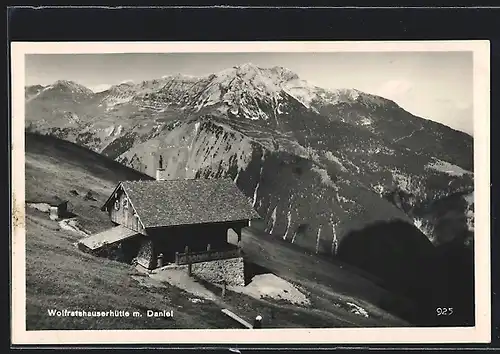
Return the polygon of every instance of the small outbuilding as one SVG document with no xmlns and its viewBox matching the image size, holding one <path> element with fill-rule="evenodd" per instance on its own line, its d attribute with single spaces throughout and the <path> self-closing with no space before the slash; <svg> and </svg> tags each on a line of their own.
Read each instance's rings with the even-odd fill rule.
<svg viewBox="0 0 500 354">
<path fill-rule="evenodd" d="M 51 220 L 56 220 L 64 218 L 68 213 L 68 201 L 55 196 L 52 197 L 41 198 L 37 200 L 26 201 L 26 204 L 32 207 L 44 212 L 48 212 Z"/>
</svg>

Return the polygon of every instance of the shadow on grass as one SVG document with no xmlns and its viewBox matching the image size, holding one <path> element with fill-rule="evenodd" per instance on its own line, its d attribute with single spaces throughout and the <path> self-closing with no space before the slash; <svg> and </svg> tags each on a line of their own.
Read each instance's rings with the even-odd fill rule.
<svg viewBox="0 0 500 354">
<path fill-rule="evenodd" d="M 397 314 L 413 324 L 423 326 L 466 326 L 473 325 L 473 314 L 474 302 L 471 293 L 474 284 L 472 252 L 467 252 L 464 246 L 456 245 L 448 245 L 437 248 L 417 228 L 410 224 L 402 221 L 391 221 L 378 223 L 346 235 L 339 244 L 338 253 L 339 259 L 373 274 L 383 280 L 383 286 L 387 289 L 410 299 L 414 305 Z M 443 316 L 439 314 L 439 308 L 450 308 L 454 308 L 455 313 L 450 316 Z"/>
</svg>

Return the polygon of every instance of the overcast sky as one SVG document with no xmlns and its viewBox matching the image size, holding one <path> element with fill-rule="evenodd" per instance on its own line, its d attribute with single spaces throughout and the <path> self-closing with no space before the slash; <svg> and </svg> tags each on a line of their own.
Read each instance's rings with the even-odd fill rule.
<svg viewBox="0 0 500 354">
<path fill-rule="evenodd" d="M 40 84 L 47 85 L 59 79 L 73 80 L 96 91 L 105 89 L 111 85 L 131 80 L 135 82 L 180 73 L 198 76 L 217 72 L 232 66 L 249 62 L 262 67 L 283 66 L 295 72 L 303 79 L 323 88 L 354 88 L 391 99 L 408 111 L 418 116 L 440 122 L 453 128 L 472 134 L 473 117 L 472 113 L 473 91 L 472 52 L 392 52 L 344 53 L 186 53 L 164 54 L 81 54 L 77 55 L 59 54 L 26 55 L 26 85 Z"/>
</svg>

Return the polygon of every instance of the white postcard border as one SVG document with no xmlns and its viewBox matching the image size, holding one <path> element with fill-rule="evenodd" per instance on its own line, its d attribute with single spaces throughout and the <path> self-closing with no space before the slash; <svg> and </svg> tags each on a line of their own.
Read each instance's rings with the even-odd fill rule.
<svg viewBox="0 0 500 354">
<path fill-rule="evenodd" d="M 461 41 L 376 41 L 332 42 L 22 42 L 11 42 L 12 128 L 12 234 L 11 243 L 12 251 L 11 280 L 12 287 L 11 320 L 12 344 L 232 344 L 236 343 L 255 344 L 356 344 L 399 343 L 403 344 L 422 343 L 489 343 L 491 334 L 490 234 L 490 51 L 490 41 L 483 40 Z M 475 201 L 475 260 L 476 326 L 469 328 L 365 328 L 306 329 L 212 330 L 184 329 L 160 330 L 98 330 L 26 331 L 25 237 L 24 108 L 25 54 L 156 53 L 243 52 L 413 52 L 472 51 L 474 60 L 474 167 Z"/>
</svg>

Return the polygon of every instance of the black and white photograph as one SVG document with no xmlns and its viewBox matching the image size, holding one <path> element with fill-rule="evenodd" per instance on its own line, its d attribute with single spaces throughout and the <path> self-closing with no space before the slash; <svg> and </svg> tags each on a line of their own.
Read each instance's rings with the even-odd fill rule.
<svg viewBox="0 0 500 354">
<path fill-rule="evenodd" d="M 489 322 L 489 86 L 488 43 L 484 41 L 389 42 L 163 43 L 13 43 L 13 263 L 13 320 L 20 342 L 51 343 L 78 338 L 83 343 L 119 341 L 196 342 L 201 340 L 267 342 L 280 340 L 334 342 L 388 342 L 421 334 L 428 341 L 488 340 Z M 390 330 L 407 329 L 397 336 Z"/>
</svg>

